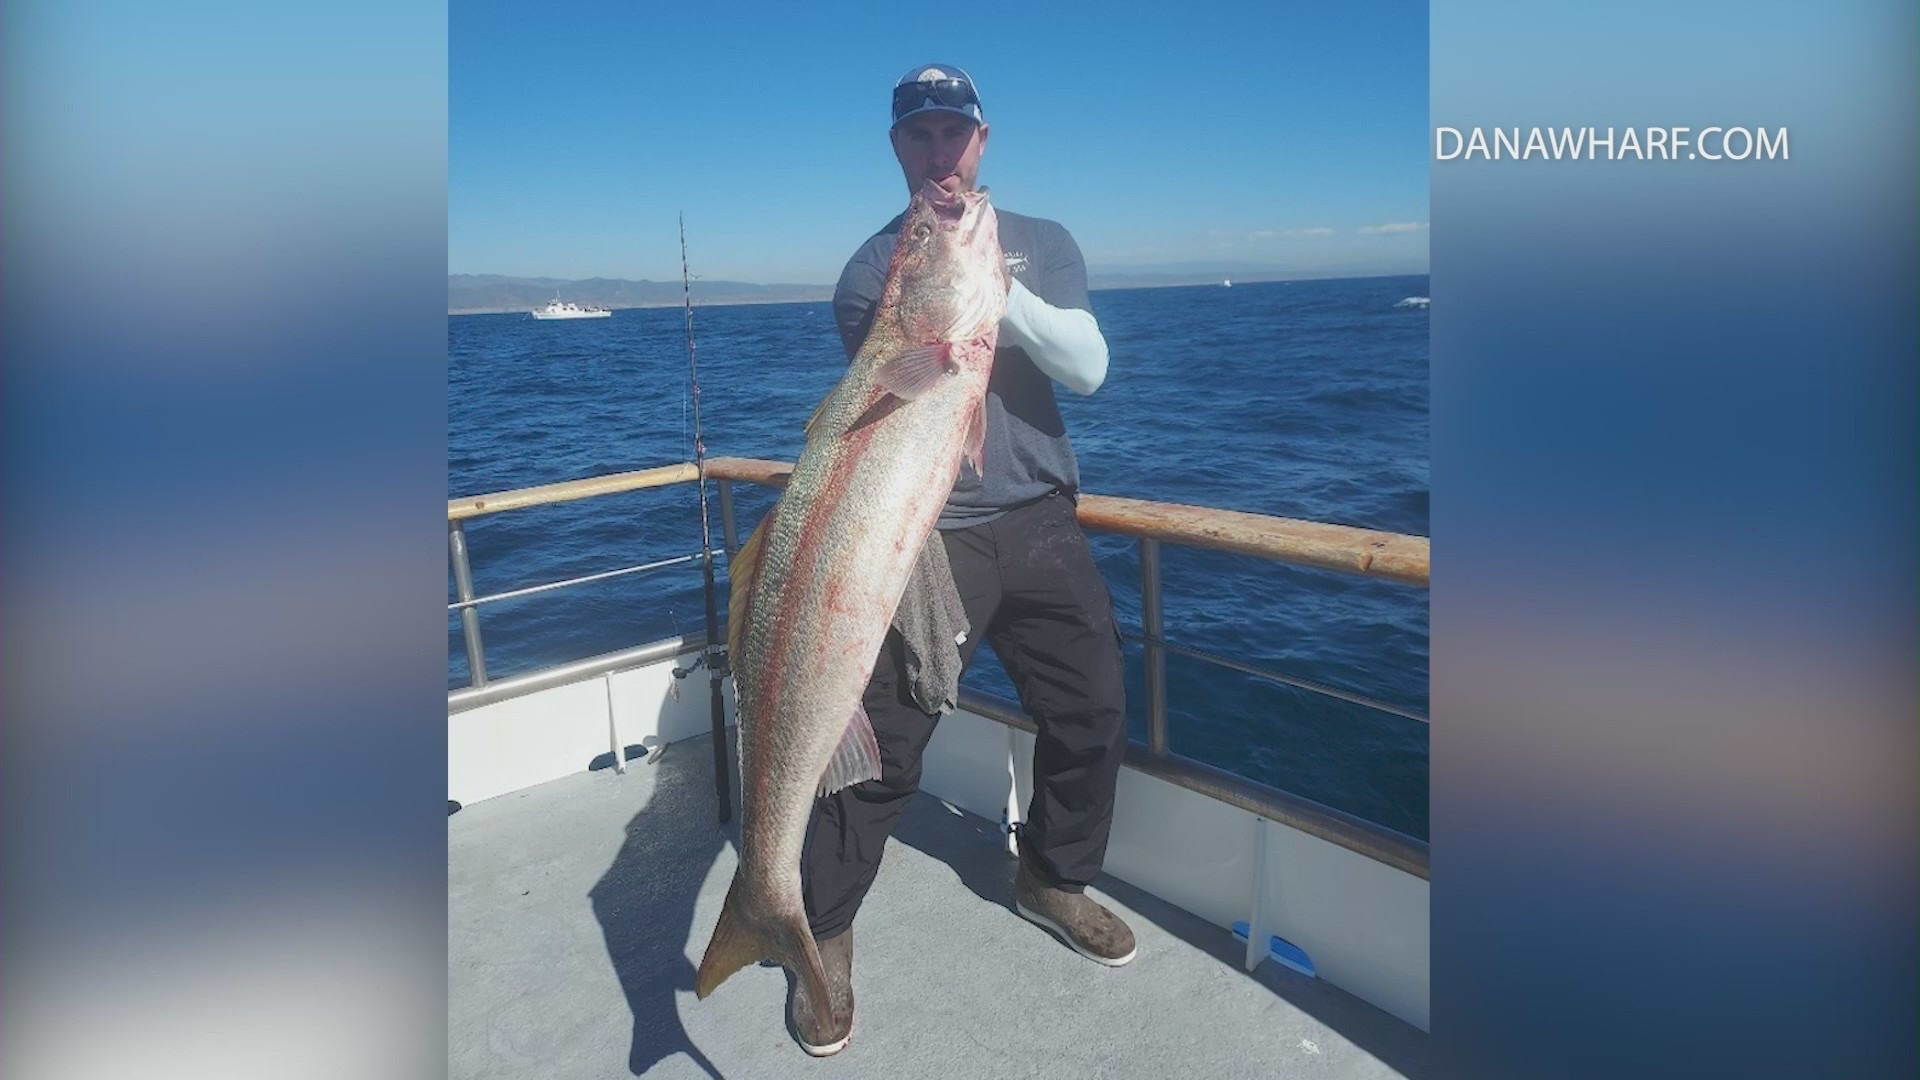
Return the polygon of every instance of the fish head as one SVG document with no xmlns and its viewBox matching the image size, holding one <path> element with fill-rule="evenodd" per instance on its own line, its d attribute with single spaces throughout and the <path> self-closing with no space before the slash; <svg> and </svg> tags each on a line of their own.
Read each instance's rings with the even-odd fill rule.
<svg viewBox="0 0 1920 1080">
<path fill-rule="evenodd" d="M 996 215 L 985 190 L 952 193 L 929 181 L 914 195 L 902 223 L 894 258 L 893 272 L 902 327 L 910 340 L 963 342 L 992 335 L 1004 313 L 1009 279 L 998 235 Z"/>
</svg>

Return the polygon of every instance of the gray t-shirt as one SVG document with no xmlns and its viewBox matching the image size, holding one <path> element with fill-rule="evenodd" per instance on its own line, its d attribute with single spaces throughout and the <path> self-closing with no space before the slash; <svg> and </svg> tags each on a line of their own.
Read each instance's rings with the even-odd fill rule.
<svg viewBox="0 0 1920 1080">
<path fill-rule="evenodd" d="M 997 349 L 988 388 L 984 438 L 983 479 L 964 467 L 936 525 L 943 530 L 983 524 L 1011 509 L 1058 490 L 1071 494 L 1079 490 L 1079 471 L 1054 394 L 1052 380 L 1035 366 L 1023 349 L 1004 345 Z M 1091 311 L 1084 259 L 1067 229 L 1055 222 L 996 209 L 1000 241 L 1013 277 L 1051 306 Z M 868 335 L 904 214 L 865 242 L 845 266 L 834 294 L 834 314 L 847 356 L 854 359 Z"/>
</svg>

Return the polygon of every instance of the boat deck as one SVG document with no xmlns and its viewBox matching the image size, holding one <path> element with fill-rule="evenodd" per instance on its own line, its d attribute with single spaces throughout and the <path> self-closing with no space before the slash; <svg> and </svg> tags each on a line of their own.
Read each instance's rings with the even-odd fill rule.
<svg viewBox="0 0 1920 1080">
<path fill-rule="evenodd" d="M 474 804 L 449 817 L 448 972 L 449 1075 L 456 1078 L 757 1077 L 1244 1077 L 1420 1077 L 1430 1072 L 1426 1034 L 1325 983 L 1267 962 L 1250 975 L 1241 968 L 1244 945 L 1224 930 L 1108 877 L 1091 890 L 1129 921 L 1140 940 L 1140 956 L 1126 968 L 1109 969 L 1083 959 L 1011 910 L 1011 867 L 997 825 L 922 794 L 904 816 L 855 928 L 856 1020 L 849 1048 L 831 1059 L 811 1060 L 792 1039 L 785 1020 L 789 978 L 779 967 L 753 966 L 736 974 L 704 1003 L 693 996 L 693 975 L 735 867 L 734 826 L 715 823 L 711 741 L 703 737 L 674 743 L 654 765 L 635 758 L 622 776 L 609 767 Z"/>
</svg>

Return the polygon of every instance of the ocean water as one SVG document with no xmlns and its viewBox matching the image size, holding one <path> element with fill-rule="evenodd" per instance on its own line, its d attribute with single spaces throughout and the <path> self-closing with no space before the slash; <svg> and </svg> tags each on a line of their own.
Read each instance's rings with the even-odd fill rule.
<svg viewBox="0 0 1920 1080">
<path fill-rule="evenodd" d="M 1091 299 L 1112 351 L 1108 382 L 1092 397 L 1057 390 L 1088 492 L 1226 508 L 1421 535 L 1428 534 L 1428 307 L 1428 278 L 1414 277 L 1099 291 Z M 449 497 L 456 497 L 692 460 L 692 425 L 684 311 L 678 309 L 623 310 L 604 320 L 541 322 L 524 313 L 449 318 Z M 1427 590 L 1249 558 L 1162 545 L 1162 603 L 1166 639 L 1425 713 L 1427 706 Z M 1421 837 L 1427 837 L 1427 724 L 1171 655 L 1167 658 L 1170 749 Z M 827 303 L 695 308 L 702 434 L 709 454 L 794 460 L 806 418 L 846 368 Z M 679 485 L 479 518 L 466 527 L 475 584 L 480 595 L 697 552 L 701 525 L 694 486 Z M 482 606 L 488 673 L 493 679 L 705 627 L 700 570 L 693 564 Z M 1095 534 L 1092 542 L 1125 629 L 1139 631 L 1137 542 Z M 1136 738 L 1145 738 L 1140 646 L 1128 643 L 1130 720 Z M 1014 697 L 990 650 L 982 649 L 965 685 Z M 741 535 L 770 507 L 775 493 L 734 485 Z M 469 681 L 458 620 L 448 617 L 449 688 Z M 718 500 L 710 523 L 719 544 Z"/>
</svg>

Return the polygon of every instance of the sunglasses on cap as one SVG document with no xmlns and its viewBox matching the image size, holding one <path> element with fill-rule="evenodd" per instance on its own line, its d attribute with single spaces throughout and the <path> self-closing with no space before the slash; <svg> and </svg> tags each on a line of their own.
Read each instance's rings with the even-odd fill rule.
<svg viewBox="0 0 1920 1080">
<path fill-rule="evenodd" d="M 938 80 L 917 81 L 897 86 L 893 94 L 892 114 L 895 122 L 931 102 L 947 108 L 958 109 L 968 105 L 979 106 L 979 100 L 970 82 L 964 79 L 951 78 Z"/>
</svg>

